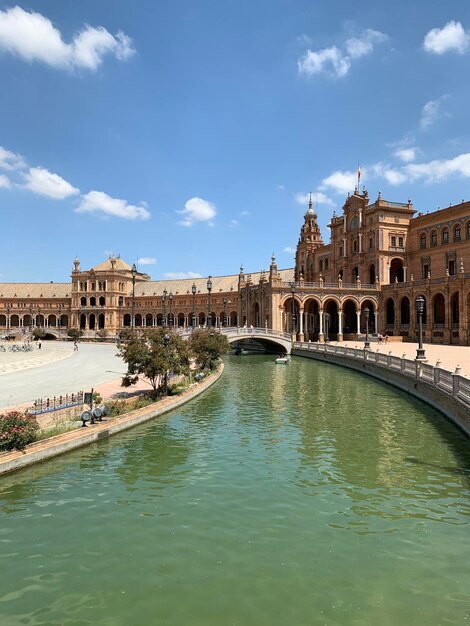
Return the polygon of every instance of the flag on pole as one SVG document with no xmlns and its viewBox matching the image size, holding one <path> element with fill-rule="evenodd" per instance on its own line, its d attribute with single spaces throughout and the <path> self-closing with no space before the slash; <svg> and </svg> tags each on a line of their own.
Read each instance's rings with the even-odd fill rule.
<svg viewBox="0 0 470 626">
<path fill-rule="evenodd" d="M 359 165 L 358 163 L 358 183 L 359 183 L 361 175 L 360 163 Z"/>
</svg>

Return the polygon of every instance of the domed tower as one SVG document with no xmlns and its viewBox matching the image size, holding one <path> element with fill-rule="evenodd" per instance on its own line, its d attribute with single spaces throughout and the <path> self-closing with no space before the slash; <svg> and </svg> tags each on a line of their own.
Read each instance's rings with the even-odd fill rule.
<svg viewBox="0 0 470 626">
<path fill-rule="evenodd" d="M 317 222 L 317 216 L 314 212 L 312 206 L 312 198 L 310 193 L 308 209 L 304 216 L 304 223 L 302 226 L 296 252 L 295 279 L 298 282 L 301 276 L 307 282 L 314 282 L 314 251 L 318 248 L 324 246 L 321 236 L 320 229 Z"/>
</svg>

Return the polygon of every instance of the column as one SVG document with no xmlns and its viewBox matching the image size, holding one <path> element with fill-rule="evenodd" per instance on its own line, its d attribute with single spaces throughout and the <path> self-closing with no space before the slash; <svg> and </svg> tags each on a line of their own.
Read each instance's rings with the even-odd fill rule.
<svg viewBox="0 0 470 626">
<path fill-rule="evenodd" d="M 283 332 L 285 331 L 284 326 L 284 312 L 281 308 L 280 314 L 281 330 L 281 332 Z"/>
<path fill-rule="evenodd" d="M 320 308 L 319 315 L 319 334 L 318 339 L 319 343 L 324 343 L 323 323 L 323 310 L 324 309 Z"/>
<path fill-rule="evenodd" d="M 374 310 L 374 333 L 377 334 L 378 334 L 378 311 L 376 310 Z"/>
<path fill-rule="evenodd" d="M 299 319 L 300 323 L 299 332 L 299 341 L 303 342 L 304 340 L 303 322 L 304 320 L 304 309 L 299 307 Z"/>
<path fill-rule="evenodd" d="M 339 325 L 338 330 L 337 341 L 339 342 L 343 341 L 343 332 L 342 328 L 343 322 L 343 310 L 339 308 L 338 313 L 338 319 Z"/>
<path fill-rule="evenodd" d="M 363 252 L 362 245 L 362 235 L 363 237 L 362 233 L 359 233 L 359 253 L 362 253 Z"/>
<path fill-rule="evenodd" d="M 360 326 L 360 316 L 361 312 L 359 308 L 357 311 L 356 309 L 357 325 L 357 336 L 359 339 L 359 335 L 361 331 Z"/>
</svg>

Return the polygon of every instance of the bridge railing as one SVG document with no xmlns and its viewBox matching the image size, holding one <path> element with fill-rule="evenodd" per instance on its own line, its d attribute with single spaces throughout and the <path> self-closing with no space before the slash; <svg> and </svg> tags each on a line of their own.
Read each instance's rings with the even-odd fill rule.
<svg viewBox="0 0 470 626">
<path fill-rule="evenodd" d="M 434 366 L 428 363 L 424 363 L 418 360 L 392 355 L 391 351 L 387 354 L 357 348 L 337 346 L 326 343 L 322 344 L 306 342 L 294 342 L 293 349 L 302 350 L 351 358 L 358 361 L 373 363 L 376 367 L 386 370 L 393 370 L 408 378 L 424 382 L 436 388 L 452 397 L 470 410 L 470 379 L 462 375 L 458 365 L 453 373 L 441 367 L 440 360 Z"/>
</svg>

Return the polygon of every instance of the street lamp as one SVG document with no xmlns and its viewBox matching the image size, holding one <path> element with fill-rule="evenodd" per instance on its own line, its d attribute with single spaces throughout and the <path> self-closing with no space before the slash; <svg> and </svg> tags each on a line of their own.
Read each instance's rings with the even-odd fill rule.
<svg viewBox="0 0 470 626">
<path fill-rule="evenodd" d="M 166 327 L 166 306 L 167 292 L 166 287 L 163 292 L 162 298 L 163 314 L 163 326 Z"/>
<path fill-rule="evenodd" d="M 30 333 L 32 332 L 32 328 L 33 324 L 32 319 L 32 305 L 29 306 L 30 320 L 29 319 L 30 323 Z"/>
<path fill-rule="evenodd" d="M 211 298 L 212 282 L 210 274 L 207 281 L 208 299 L 208 316 L 207 325 L 210 329 L 212 323 L 211 312 Z"/>
<path fill-rule="evenodd" d="M 329 313 L 325 313 L 325 341 L 326 343 L 329 342 L 329 331 L 330 319 L 330 315 Z"/>
<path fill-rule="evenodd" d="M 296 332 L 296 328 L 295 307 L 295 282 L 291 282 L 291 293 L 292 297 L 291 304 L 291 333 L 292 335 Z"/>
<path fill-rule="evenodd" d="M 58 315 L 57 324 L 56 324 L 60 331 L 61 323 L 61 318 L 62 304 L 58 304 Z"/>
<path fill-rule="evenodd" d="M 170 335 L 166 333 L 163 337 L 163 345 L 165 349 L 166 354 L 166 358 L 168 356 L 167 354 L 167 350 L 170 340 Z M 166 366 L 165 370 L 164 381 L 164 390 L 166 396 L 168 392 L 168 370 Z"/>
<path fill-rule="evenodd" d="M 132 331 L 134 331 L 135 325 L 135 283 L 137 271 L 136 264 L 134 263 L 131 270 L 132 280 L 132 287 L 131 320 L 131 325 Z"/>
<path fill-rule="evenodd" d="M 192 328 L 194 329 L 196 325 L 196 317 L 195 298 L 197 290 L 195 283 L 194 282 L 191 289 L 192 293 Z"/>
<path fill-rule="evenodd" d="M 224 312 L 223 325 L 225 328 L 227 325 L 227 308 L 228 300 L 225 296 L 223 299 L 224 308 Z"/>
<path fill-rule="evenodd" d="M 7 330 L 11 329 L 10 328 L 10 308 L 11 307 L 7 306 Z"/>
<path fill-rule="evenodd" d="M 169 326 L 172 327 L 173 325 L 173 316 L 172 309 L 173 299 L 173 295 L 171 291 L 170 290 L 169 297 L 169 311 L 170 309 L 169 316 Z"/>
<path fill-rule="evenodd" d="M 369 334 L 368 335 L 369 327 L 369 317 L 370 311 L 368 307 L 365 307 L 364 311 L 366 324 L 366 336 L 364 345 L 364 349 L 370 349 Z"/>
<path fill-rule="evenodd" d="M 41 310 L 39 306 L 38 309 L 38 327 L 40 330 L 41 326 L 41 319 L 40 314 L 41 316 Z"/>
<path fill-rule="evenodd" d="M 421 295 L 416 298 L 416 306 L 418 315 L 419 333 L 419 346 L 417 352 L 416 360 L 426 360 L 425 354 L 425 350 L 423 349 L 422 334 L 422 319 L 424 310 L 425 300 Z"/>
</svg>

